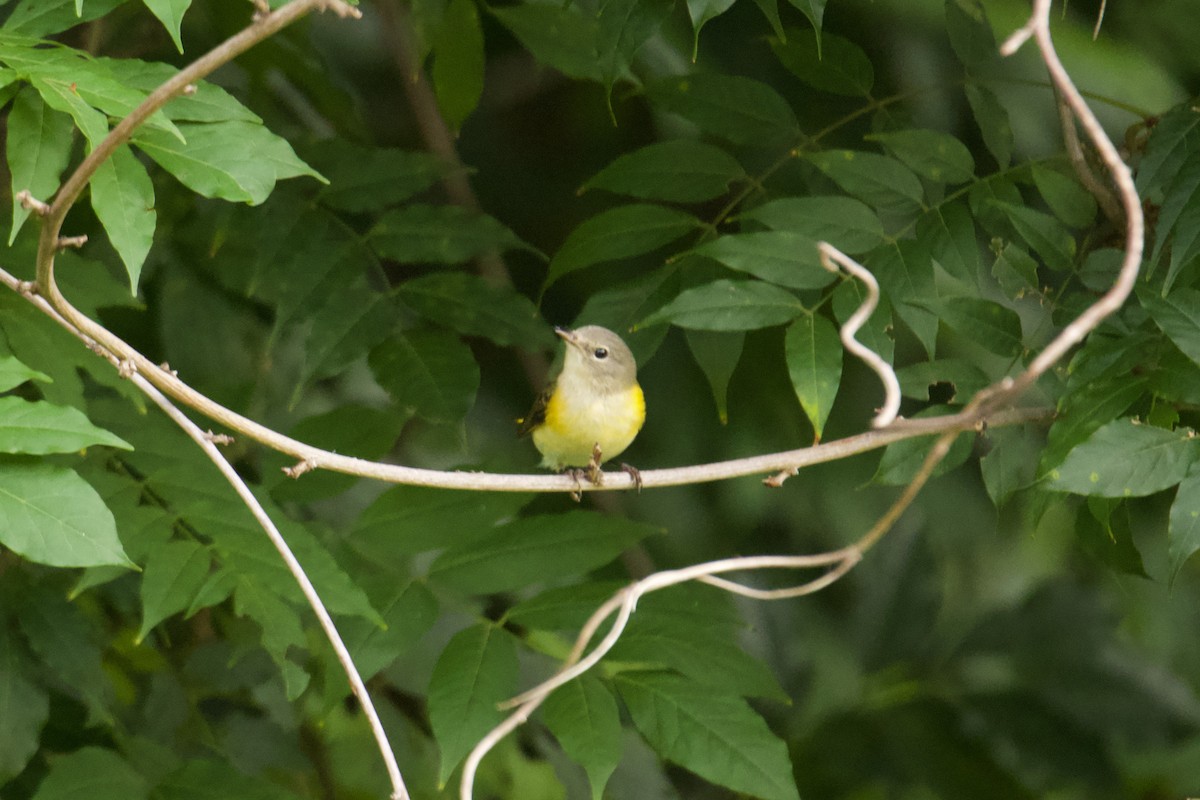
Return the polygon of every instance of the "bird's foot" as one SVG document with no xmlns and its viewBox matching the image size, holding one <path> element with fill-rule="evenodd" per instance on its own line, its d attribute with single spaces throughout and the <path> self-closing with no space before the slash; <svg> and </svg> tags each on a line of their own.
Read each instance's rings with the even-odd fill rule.
<svg viewBox="0 0 1200 800">
<path fill-rule="evenodd" d="M 635 490 L 640 494 L 643 485 L 640 471 L 635 467 L 623 461 L 620 466 L 623 472 L 627 473 L 631 478 Z"/>
<path fill-rule="evenodd" d="M 576 468 L 567 468 L 564 472 L 567 476 L 571 477 L 575 485 L 575 489 L 570 492 L 570 497 L 577 503 L 581 502 L 582 494 L 582 486 L 581 482 L 587 475 L 584 469 Z"/>
<path fill-rule="evenodd" d="M 603 485 L 603 474 L 601 470 L 602 456 L 602 450 L 599 443 L 595 443 L 592 452 L 591 458 L 586 468 L 586 475 L 588 479 L 593 485 L 598 486 Z"/>
</svg>

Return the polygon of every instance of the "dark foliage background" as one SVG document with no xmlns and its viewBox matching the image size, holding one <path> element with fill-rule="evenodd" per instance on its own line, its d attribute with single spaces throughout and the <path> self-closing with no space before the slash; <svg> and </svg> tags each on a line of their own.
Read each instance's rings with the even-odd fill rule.
<svg viewBox="0 0 1200 800">
<path fill-rule="evenodd" d="M 1065 158 L 1053 93 L 1032 47 L 1002 61 L 993 49 L 1029 12 L 1016 0 L 662 2 L 479 4 L 466 0 L 379 1 L 357 23 L 317 14 L 261 44 L 209 78 L 237 101 L 209 119 L 167 107 L 190 144 L 174 145 L 167 125 L 139 133 L 115 195 L 94 188 L 63 230 L 91 240 L 58 258 L 59 279 L 72 302 L 211 398 L 271 427 L 337 452 L 431 468 L 533 472 L 537 454 L 513 427 L 547 374 L 557 325 L 598 322 L 630 334 L 649 408 L 645 429 L 624 458 L 646 470 L 801 447 L 864 431 L 881 395 L 877 380 L 831 338 L 859 291 L 820 272 L 806 244 L 827 237 L 879 274 L 886 301 L 862 336 L 900 367 L 907 416 L 943 412 L 1020 365 L 1110 283 L 1123 237 L 1077 182 Z M 643 600 L 628 635 L 593 677 L 574 684 L 484 762 L 476 797 L 763 798 L 1165 798 L 1200 793 L 1200 596 L 1196 412 L 1200 399 L 1200 50 L 1192 2 L 1110 3 L 1097 41 L 1090 39 L 1097 3 L 1072 2 L 1053 23 L 1065 63 L 1136 170 L 1151 228 L 1138 295 L 1023 402 L 1059 410 L 1058 420 L 961 437 L 944 469 L 889 535 L 846 578 L 814 596 L 767 605 L 691 586 Z M 0 476 L 0 797 L 381 797 L 389 791 L 379 758 L 330 650 L 275 555 L 211 465 L 128 384 L 14 294 L 0 294 L 6 432 Z M 287 480 L 288 460 L 241 437 L 228 453 L 276 517 L 337 618 L 376 699 L 414 798 L 456 797 L 459 760 L 497 718 L 494 703 L 550 674 L 588 613 L 633 573 L 749 553 L 807 553 L 840 548 L 864 533 L 913 475 L 927 440 L 804 470 L 774 491 L 753 478 L 585 499 L 390 488 L 324 472 Z M 83 1 L 16 0 L 0 35 L 12 193 L 41 175 L 46 199 L 86 146 L 63 86 L 108 123 L 122 114 L 87 83 L 103 71 L 139 98 L 163 77 L 81 57 L 56 74 L 51 50 L 19 37 L 46 37 L 94 57 L 183 65 L 249 23 L 242 0 Z M 101 519 L 108 508 L 112 522 L 39 545 L 35 506 Z M 37 219 L 26 220 L 2 259 L 6 270 L 32 278 Z M 60 438 L 16 421 L 20 402 L 78 409 L 91 423 L 52 412 Z M 705 294 L 727 281 L 748 294 L 728 308 Z M 150 198 L 153 246 L 139 248 Z"/>
</svg>

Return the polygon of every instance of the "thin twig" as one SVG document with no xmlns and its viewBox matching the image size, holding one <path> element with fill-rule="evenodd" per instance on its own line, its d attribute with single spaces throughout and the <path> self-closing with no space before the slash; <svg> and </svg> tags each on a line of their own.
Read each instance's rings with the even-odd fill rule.
<svg viewBox="0 0 1200 800">
<path fill-rule="evenodd" d="M 1072 167 L 1081 184 L 1093 195 L 1106 218 L 1114 225 L 1119 226 L 1124 222 L 1124 216 L 1119 202 L 1112 192 L 1092 170 L 1079 138 L 1074 114 L 1064 99 L 1056 92 L 1056 103 L 1058 107 L 1065 148 Z"/>
<path fill-rule="evenodd" d="M 821 266 L 836 274 L 840 267 L 865 285 L 868 294 L 859 307 L 841 327 L 840 336 L 845 348 L 867 364 L 879 377 L 885 389 L 885 401 L 872 421 L 872 427 L 879 429 L 890 425 L 898 416 L 901 400 L 901 391 L 898 379 L 892 367 L 880 356 L 856 340 L 855 335 L 876 308 L 880 295 L 879 286 L 873 274 L 855 261 L 827 242 L 818 242 Z"/>
</svg>

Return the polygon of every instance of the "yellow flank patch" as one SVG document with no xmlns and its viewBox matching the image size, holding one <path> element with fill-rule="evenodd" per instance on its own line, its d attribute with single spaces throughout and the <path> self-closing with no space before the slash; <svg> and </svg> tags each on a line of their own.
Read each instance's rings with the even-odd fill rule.
<svg viewBox="0 0 1200 800">
<path fill-rule="evenodd" d="M 560 385 L 547 402 L 544 422 L 532 431 L 534 444 L 543 455 L 543 465 L 553 469 L 587 465 L 591 459 L 593 447 L 598 442 L 605 460 L 616 457 L 628 447 L 642 426 L 645 415 L 644 393 L 636 383 L 630 389 L 614 394 L 599 395 L 573 392 Z"/>
</svg>

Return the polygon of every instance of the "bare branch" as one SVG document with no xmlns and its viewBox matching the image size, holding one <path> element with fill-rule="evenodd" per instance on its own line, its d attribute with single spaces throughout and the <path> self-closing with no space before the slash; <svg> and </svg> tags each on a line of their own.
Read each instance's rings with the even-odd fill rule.
<svg viewBox="0 0 1200 800">
<path fill-rule="evenodd" d="M 1056 53 L 1050 33 L 1050 0 L 1036 0 L 1030 20 L 1001 46 L 1001 54 L 1010 55 L 1031 37 L 1035 39 L 1052 81 L 1091 140 L 1111 173 L 1122 203 L 1126 224 L 1126 242 L 1125 257 L 1114 285 L 1096 302 L 1069 324 L 1046 346 L 1025 371 L 1006 386 L 977 396 L 978 408 L 995 408 L 1010 401 L 1028 388 L 1108 316 L 1120 308 L 1132 290 L 1139 270 L 1144 247 L 1144 216 L 1130 170 L 1071 80 Z"/>
</svg>

